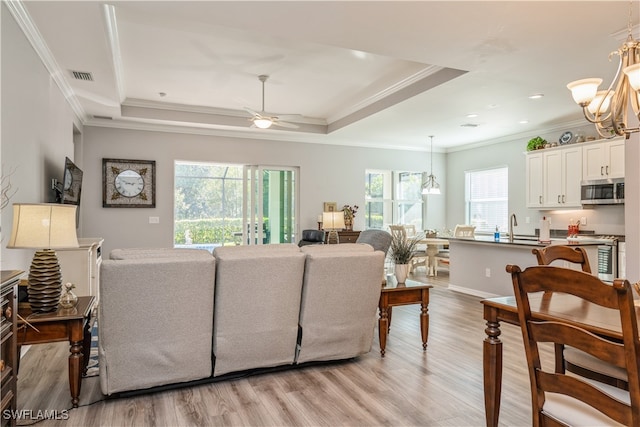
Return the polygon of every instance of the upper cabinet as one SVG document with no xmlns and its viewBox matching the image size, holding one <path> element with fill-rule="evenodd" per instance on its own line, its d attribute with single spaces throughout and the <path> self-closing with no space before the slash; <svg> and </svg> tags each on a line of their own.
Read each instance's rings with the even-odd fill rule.
<svg viewBox="0 0 640 427">
<path fill-rule="evenodd" d="M 585 143 L 567 145 L 548 149 L 538 150 L 527 153 L 526 158 L 526 202 L 528 208 L 548 209 L 563 208 L 581 208 L 581 180 L 588 180 L 624 177 L 624 138 L 616 138 L 611 140 L 603 140 Z"/>
<path fill-rule="evenodd" d="M 624 138 L 615 138 L 617 139 L 608 140 L 601 142 L 588 143 L 583 146 L 583 155 L 582 180 L 589 180 L 613 178 L 624 178 L 624 145 L 625 141 Z"/>
</svg>

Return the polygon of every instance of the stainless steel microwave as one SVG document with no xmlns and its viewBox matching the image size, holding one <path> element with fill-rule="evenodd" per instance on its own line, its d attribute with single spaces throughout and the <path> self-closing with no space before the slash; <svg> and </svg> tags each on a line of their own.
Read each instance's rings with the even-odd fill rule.
<svg viewBox="0 0 640 427">
<path fill-rule="evenodd" d="M 582 205 L 601 205 L 624 204 L 624 178 L 618 178 L 616 179 L 590 180 L 581 182 L 581 201 Z"/>
</svg>

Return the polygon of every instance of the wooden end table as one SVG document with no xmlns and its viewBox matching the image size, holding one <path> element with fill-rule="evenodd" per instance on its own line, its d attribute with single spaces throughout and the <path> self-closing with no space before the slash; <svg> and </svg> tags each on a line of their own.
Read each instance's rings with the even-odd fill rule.
<svg viewBox="0 0 640 427">
<path fill-rule="evenodd" d="M 398 284 L 394 276 L 388 276 L 386 284 L 383 285 L 379 303 L 379 310 L 380 314 L 379 323 L 379 331 L 380 353 L 383 358 L 385 354 L 386 340 L 390 326 L 391 314 L 391 310 L 393 306 L 416 304 L 421 304 L 420 321 L 423 351 L 425 351 L 427 346 L 429 319 L 428 309 L 429 299 L 429 290 L 433 285 L 423 283 L 407 279 L 405 284 Z"/>
<path fill-rule="evenodd" d="M 95 296 L 80 296 L 76 307 L 69 309 L 60 308 L 56 311 L 45 313 L 33 313 L 29 306 L 20 304 L 18 311 L 20 317 L 18 321 L 17 348 L 18 355 L 22 345 L 27 345 L 66 341 L 70 342 L 70 353 L 68 362 L 69 372 L 69 383 L 73 408 L 78 407 L 82 375 L 86 373 L 90 351 L 91 340 L 92 314 L 95 303 Z M 27 325 L 23 318 L 27 321 L 31 326 Z"/>
</svg>

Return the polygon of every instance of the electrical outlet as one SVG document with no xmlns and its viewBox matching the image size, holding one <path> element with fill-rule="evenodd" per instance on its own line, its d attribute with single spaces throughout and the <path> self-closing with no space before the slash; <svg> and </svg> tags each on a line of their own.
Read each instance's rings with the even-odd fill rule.
<svg viewBox="0 0 640 427">
<path fill-rule="evenodd" d="M 159 217 L 151 216 L 149 218 L 149 223 L 152 224 L 158 224 L 159 222 Z"/>
<path fill-rule="evenodd" d="M 585 226 L 587 225 L 587 218 L 585 217 L 581 217 L 580 220 L 580 225 Z"/>
<path fill-rule="evenodd" d="M 485 271 L 486 278 L 487 276 L 488 278 L 491 277 L 491 272 L 490 268 L 486 268 Z"/>
<path fill-rule="evenodd" d="M 528 224 L 530 223 L 530 217 L 526 216 L 528 217 L 525 217 L 525 223 Z"/>
</svg>

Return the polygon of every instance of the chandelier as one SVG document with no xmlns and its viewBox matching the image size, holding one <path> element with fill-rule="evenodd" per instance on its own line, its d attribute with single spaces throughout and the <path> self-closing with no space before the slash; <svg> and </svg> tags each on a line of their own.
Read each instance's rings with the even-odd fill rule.
<svg viewBox="0 0 640 427">
<path fill-rule="evenodd" d="M 632 3 L 630 2 L 627 40 L 619 49 L 609 54 L 609 61 L 613 55 L 619 55 L 619 62 L 617 72 L 608 89 L 599 91 L 598 87 L 603 81 L 599 78 L 591 78 L 579 80 L 570 83 L 566 86 L 572 93 L 573 98 L 577 104 L 581 106 L 586 120 L 594 124 L 599 135 L 604 138 L 626 135 L 627 137 L 632 133 L 640 131 L 638 127 L 632 128 L 628 127 L 628 112 L 631 106 L 636 116 L 640 121 L 640 43 L 632 37 Z"/>
<path fill-rule="evenodd" d="M 431 150 L 430 158 L 431 164 L 430 169 L 430 173 L 427 177 L 426 181 L 422 185 L 422 195 L 433 194 L 441 194 L 440 186 L 437 182 L 435 177 L 433 174 L 433 136 L 429 136 L 431 143 L 430 152 Z"/>
</svg>

